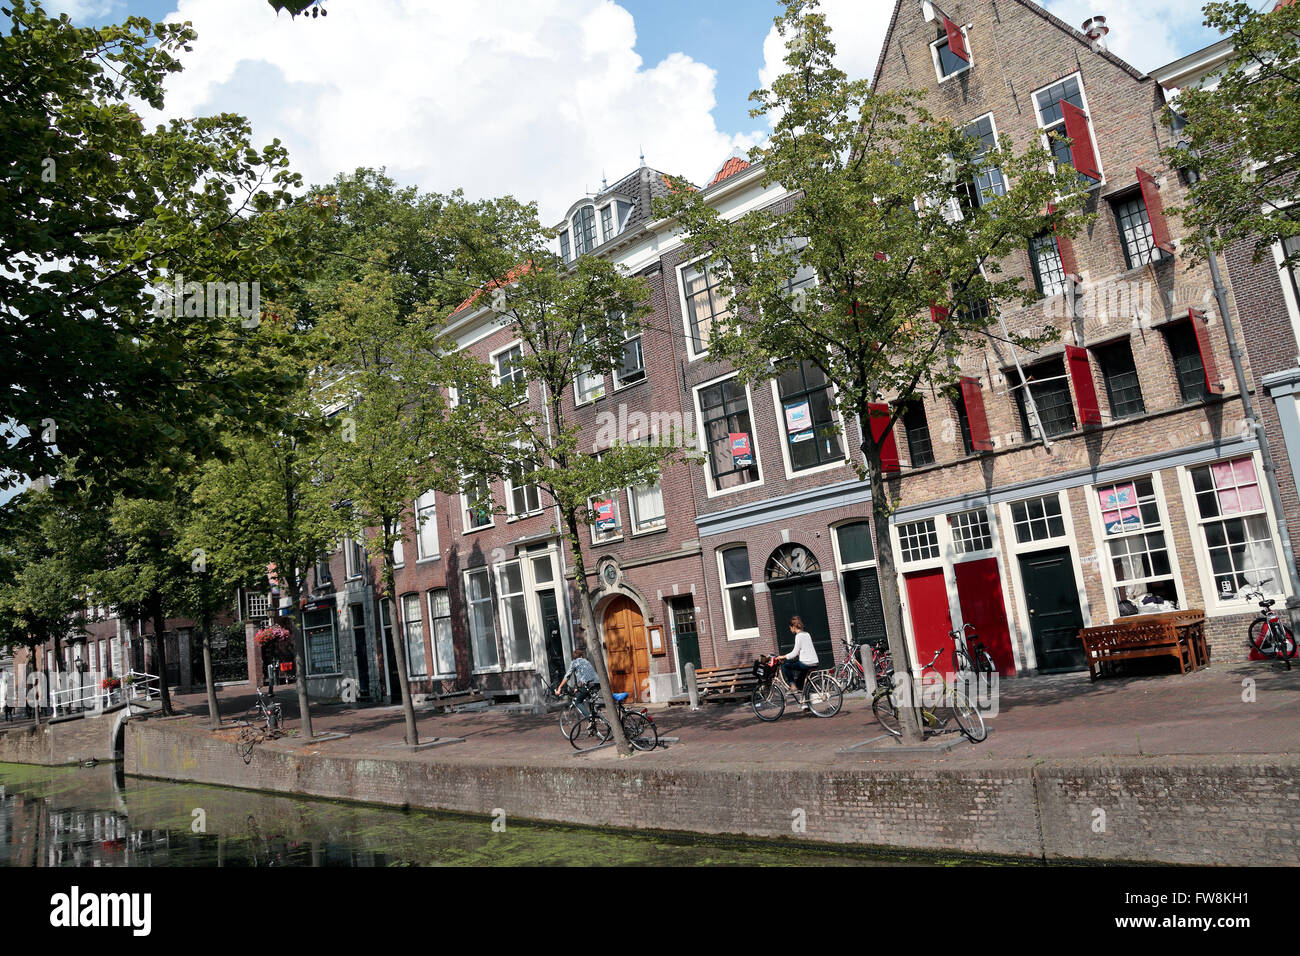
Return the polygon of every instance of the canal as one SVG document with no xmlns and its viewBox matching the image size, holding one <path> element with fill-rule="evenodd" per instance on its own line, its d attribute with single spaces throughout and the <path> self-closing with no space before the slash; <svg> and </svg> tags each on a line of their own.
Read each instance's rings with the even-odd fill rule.
<svg viewBox="0 0 1300 956">
<path fill-rule="evenodd" d="M 989 862 L 965 858 L 942 858 L 698 837 L 688 834 L 636 833 L 387 808 L 223 788 L 117 776 L 113 765 L 63 769 L 0 763 L 0 865 L 13 866 L 452 866 L 781 866 L 876 866 Z"/>
</svg>

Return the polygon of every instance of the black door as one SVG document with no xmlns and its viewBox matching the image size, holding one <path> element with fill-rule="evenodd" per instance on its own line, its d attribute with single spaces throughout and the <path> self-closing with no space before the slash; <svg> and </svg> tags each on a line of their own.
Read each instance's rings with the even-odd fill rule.
<svg viewBox="0 0 1300 956">
<path fill-rule="evenodd" d="M 701 665 L 694 601 L 693 596 L 672 602 L 673 625 L 676 638 L 679 674 L 684 688 L 686 682 L 684 667 L 689 662 L 697 671 Z"/>
<path fill-rule="evenodd" d="M 369 700 L 370 693 L 369 663 L 365 625 L 364 606 L 360 604 L 350 604 L 351 624 L 354 637 L 355 656 L 359 686 L 358 691 L 359 699 Z"/>
<path fill-rule="evenodd" d="M 387 664 L 389 699 L 389 703 L 400 703 L 402 699 L 401 692 L 401 683 L 398 676 L 396 657 L 393 641 L 393 629 L 390 611 L 390 601 L 381 597 L 378 602 L 381 610 L 382 633 Z"/>
<path fill-rule="evenodd" d="M 769 585 L 778 641 L 779 653 L 784 654 L 793 648 L 794 636 L 789 627 L 789 619 L 797 614 L 802 620 L 805 628 L 812 638 L 819 662 L 818 667 L 830 668 L 835 664 L 828 624 L 823 585 L 819 575 L 794 580 L 786 579 L 778 583 L 774 582 Z"/>
<path fill-rule="evenodd" d="M 556 596 L 554 590 L 538 591 L 538 598 L 545 644 L 547 672 L 551 686 L 557 685 L 564 675 L 564 652 Z"/>
<path fill-rule="evenodd" d="M 1078 670 L 1086 666 L 1083 647 L 1078 634 L 1083 625 L 1077 590 L 1068 549 L 1062 548 L 1020 556 L 1019 560 L 1039 672 Z"/>
<path fill-rule="evenodd" d="M 850 634 L 858 643 L 884 648 L 887 643 L 882 600 L 876 568 L 863 568 L 843 572 L 842 580 L 849 613 Z"/>
</svg>

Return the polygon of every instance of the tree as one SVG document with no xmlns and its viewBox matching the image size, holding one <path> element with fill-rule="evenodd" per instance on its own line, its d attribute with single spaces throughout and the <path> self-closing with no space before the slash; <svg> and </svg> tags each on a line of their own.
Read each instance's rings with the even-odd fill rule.
<svg viewBox="0 0 1300 956">
<path fill-rule="evenodd" d="M 1300 217 L 1295 214 L 1297 176 L 1300 172 L 1300 7 L 1292 3 L 1263 13 L 1243 2 L 1214 2 L 1204 6 L 1205 24 L 1232 37 L 1232 54 L 1217 76 L 1215 85 L 1181 90 L 1165 122 L 1179 127 L 1180 146 L 1164 151 L 1169 163 L 1195 174 L 1184 204 L 1175 211 L 1191 231 L 1187 248 L 1192 257 L 1200 256 L 1206 245 L 1218 252 L 1244 238 L 1254 242 L 1256 262 L 1279 243 L 1300 237 Z M 1300 244 L 1287 255 L 1287 267 L 1300 265 Z"/>
<path fill-rule="evenodd" d="M 750 98 L 758 102 L 751 115 L 776 117 L 772 137 L 750 157 L 762 165 L 764 185 L 779 184 L 791 198 L 780 211 L 768 206 L 727 221 L 684 181 L 674 180 L 670 195 L 656 204 L 661 215 L 676 217 L 692 254 L 709 254 L 741 319 L 711 330 L 710 357 L 727 359 L 750 381 L 767 379 L 805 360 L 823 373 L 846 420 L 858 420 L 872 500 L 873 525 L 889 647 L 901 674 L 911 673 L 888 529 L 892 498 L 881 465 L 881 450 L 907 402 L 924 381 L 941 387 L 959 378 L 958 357 L 987 334 L 990 311 L 984 303 L 1037 298 L 1018 278 L 1002 276 L 998 260 L 1024 248 L 1030 238 L 1049 230 L 1077 231 L 1082 194 L 1075 171 L 1053 171 L 1048 153 L 1038 145 L 1018 155 L 1008 137 L 1000 139 L 996 160 L 1006 184 L 1005 193 L 976 198 L 977 178 L 991 163 L 976 140 L 969 139 L 949 120 L 928 113 L 919 92 L 878 93 L 835 68 L 829 30 L 815 0 L 785 0 L 785 14 L 774 21 L 787 46 L 787 71 Z M 1020 346 L 1036 346 L 1054 333 L 1046 328 L 1041 334 L 1011 336 Z M 903 723 L 909 740 L 920 740 L 921 730 L 914 717 Z M 792 291 L 803 270 L 816 276 L 816 283 Z"/>
<path fill-rule="evenodd" d="M 498 322 L 520 340 L 521 348 L 503 376 L 482 361 L 470 359 L 456 373 L 462 411 L 477 423 L 476 438 L 463 444 L 460 465 L 467 479 L 463 487 L 476 508 L 487 504 L 474 489 L 487 479 L 507 477 L 518 487 L 534 486 L 558 511 L 559 532 L 565 535 L 574 569 L 574 589 L 589 659 L 597 671 L 607 715 L 615 715 L 609 677 L 594 617 L 580 533 L 595 517 L 592 503 L 616 488 L 643 485 L 657 480 L 660 467 L 679 451 L 680 436 L 670 435 L 648 444 L 629 443 L 620 435 L 599 457 L 590 453 L 592 435 L 584 442 L 569 396 L 578 373 L 609 374 L 621 363 L 625 340 L 641 328 L 650 311 L 648 286 L 640 278 L 626 276 L 613 263 L 587 255 L 567 264 L 548 249 L 554 234 L 540 228 L 535 206 L 508 198 L 455 210 L 449 229 L 460 243 L 460 267 L 477 282 L 476 306 L 489 305 Z M 620 725 L 610 720 L 621 753 L 632 752 Z"/>
<path fill-rule="evenodd" d="M 212 435 L 201 423 L 212 413 L 233 407 L 245 419 L 260 413 L 229 368 L 216 360 L 241 322 L 256 322 L 253 283 L 276 281 L 287 262 L 273 254 L 286 237 L 282 211 L 297 180 L 278 141 L 260 151 L 251 147 L 249 124 L 234 114 L 174 120 L 148 131 L 133 103 L 162 109 L 164 81 L 182 68 L 179 57 L 196 38 L 189 25 L 155 24 L 135 16 L 114 27 L 76 28 L 66 16 L 50 19 L 38 3 L 12 0 L 10 34 L 0 37 L 0 244 L 0 348 L 6 356 L 0 386 L 0 488 L 64 470 L 64 459 L 76 460 L 76 481 L 108 491 L 141 459 L 165 464 L 212 450 Z M 159 292 L 182 280 L 188 283 L 245 283 L 238 314 L 228 298 L 216 307 L 159 309 Z"/>
</svg>

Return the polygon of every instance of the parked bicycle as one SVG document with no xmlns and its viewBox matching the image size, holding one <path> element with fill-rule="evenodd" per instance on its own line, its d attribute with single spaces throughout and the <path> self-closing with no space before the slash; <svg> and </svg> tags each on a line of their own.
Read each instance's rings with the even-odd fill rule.
<svg viewBox="0 0 1300 956">
<path fill-rule="evenodd" d="M 548 703 L 564 701 L 565 705 L 559 712 L 559 727 L 564 738 L 568 740 L 573 729 L 585 716 L 575 700 L 575 690 L 567 685 L 563 691 L 558 690 L 558 684 L 549 684 L 544 685 L 544 698 Z"/>
<path fill-rule="evenodd" d="M 1297 657 L 1297 644 L 1290 628 L 1282 622 L 1280 615 L 1272 609 L 1276 601 L 1264 599 L 1263 590 L 1258 586 L 1243 590 L 1243 597 L 1257 600 L 1262 613 L 1249 625 L 1248 638 L 1251 647 L 1265 657 L 1280 660 L 1288 671 L 1291 666 L 1290 661 Z"/>
<path fill-rule="evenodd" d="M 929 672 L 935 674 L 942 683 L 942 696 L 933 708 L 924 705 L 924 692 L 919 710 L 923 729 L 936 733 L 945 729 L 950 721 L 954 721 L 962 733 L 974 743 L 984 741 L 988 732 L 982 716 L 959 686 L 949 684 L 946 678 L 934 666 L 944 651 L 941 647 L 935 653 L 931 661 L 922 668 L 922 679 Z M 892 681 L 880 686 L 873 697 L 872 706 L 873 713 L 883 729 L 894 737 L 902 737 L 901 707 Z"/>
<path fill-rule="evenodd" d="M 615 693 L 613 697 L 617 714 L 627 739 L 634 749 L 647 752 L 656 749 L 659 743 L 658 732 L 653 719 L 645 709 L 638 711 L 628 710 L 624 703 L 630 695 L 626 693 Z M 570 731 L 569 738 L 571 745 L 578 750 L 591 749 L 608 741 L 612 735 L 612 728 L 601 712 L 604 705 L 600 697 L 595 694 L 589 699 L 590 715 L 581 715 Z"/>
<path fill-rule="evenodd" d="M 977 674 L 992 674 L 998 671 L 991 655 L 980 639 L 973 625 L 967 623 L 962 629 L 949 632 L 949 636 L 954 640 L 954 671 L 959 672 L 971 672 Z"/>
<path fill-rule="evenodd" d="M 251 762 L 253 750 L 257 743 L 265 739 L 279 737 L 283 731 L 283 716 L 282 707 L 272 694 L 265 695 L 258 688 L 255 702 L 240 720 L 241 725 L 237 740 L 237 749 L 246 764 Z"/>
<path fill-rule="evenodd" d="M 802 704 L 816 717 L 832 717 L 841 709 L 844 691 L 829 669 L 810 671 L 807 676 L 801 692 L 789 686 L 776 664 L 774 655 L 755 660 L 753 672 L 760 682 L 751 693 L 751 705 L 757 717 L 765 721 L 776 721 L 784 712 L 787 701 Z"/>
<path fill-rule="evenodd" d="M 865 670 L 857 654 L 863 645 L 851 639 L 841 639 L 846 651 L 846 659 L 833 671 L 833 675 L 845 694 L 861 689 L 866 689 Z"/>
</svg>

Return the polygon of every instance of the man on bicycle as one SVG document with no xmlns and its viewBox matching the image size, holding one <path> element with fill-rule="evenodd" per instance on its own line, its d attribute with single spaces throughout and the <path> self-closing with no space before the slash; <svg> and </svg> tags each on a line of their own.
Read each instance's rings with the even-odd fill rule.
<svg viewBox="0 0 1300 956">
<path fill-rule="evenodd" d="M 589 716 L 588 710 L 582 704 L 599 690 L 598 676 L 593 665 L 585 659 L 585 646 L 579 645 L 573 650 L 573 660 L 557 690 L 557 694 L 562 693 L 570 678 L 574 679 L 575 692 L 574 701 L 583 717 Z"/>
<path fill-rule="evenodd" d="M 775 659 L 782 662 L 782 673 L 787 683 L 801 692 L 808 673 L 816 667 L 819 660 L 813 645 L 811 635 L 806 631 L 801 618 L 796 615 L 789 620 L 789 628 L 795 634 L 793 650 L 784 655 L 779 655 Z"/>
</svg>

